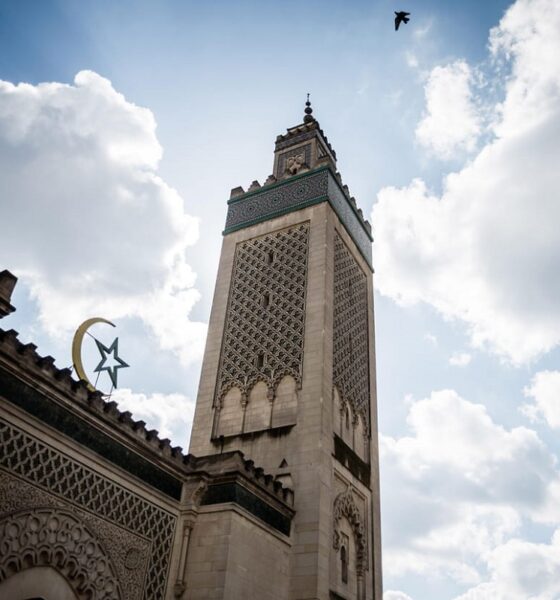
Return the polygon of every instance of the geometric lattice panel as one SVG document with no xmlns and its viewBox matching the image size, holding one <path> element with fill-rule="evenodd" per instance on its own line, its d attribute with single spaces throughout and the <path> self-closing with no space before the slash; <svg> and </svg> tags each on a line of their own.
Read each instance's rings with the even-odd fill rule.
<svg viewBox="0 0 560 600">
<path fill-rule="evenodd" d="M 271 399 L 279 382 L 285 375 L 290 375 L 301 385 L 303 350 L 309 224 L 305 223 L 293 227 L 239 243 L 236 248 L 215 396 L 215 401 L 218 406 L 229 389 L 237 386 L 246 397 L 257 381 L 265 381 Z"/>
<path fill-rule="evenodd" d="M 370 402 L 368 300 L 366 276 L 339 235 L 335 232 L 334 281 L 334 333 L 333 383 L 337 388 L 343 401 L 350 404 L 355 414 L 361 414 L 368 432 L 370 420 L 369 409 Z"/>
<path fill-rule="evenodd" d="M 109 520 L 151 541 L 151 554 L 144 594 L 145 600 L 156 600 L 164 597 L 170 555 L 176 521 L 175 516 L 145 500 L 139 496 L 64 455 L 33 437 L 0 420 L 0 467 L 69 501 L 99 517 Z"/>
</svg>

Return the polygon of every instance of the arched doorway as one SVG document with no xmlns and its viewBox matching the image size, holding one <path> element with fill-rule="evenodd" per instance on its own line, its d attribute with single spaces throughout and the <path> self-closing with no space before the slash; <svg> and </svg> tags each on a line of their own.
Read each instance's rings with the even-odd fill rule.
<svg viewBox="0 0 560 600">
<path fill-rule="evenodd" d="M 66 509 L 50 507 L 38 507 L 32 510 L 13 513 L 0 520 L 0 598 L 24 600 L 39 598 L 46 600 L 76 600 L 83 597 L 92 600 L 121 600 L 121 595 L 117 578 L 110 560 L 101 543 L 75 513 Z M 43 575 L 47 577 L 56 593 L 48 595 L 49 588 L 44 587 Z M 17 594 L 5 592 L 12 588 L 18 590 Z"/>
<path fill-rule="evenodd" d="M 52 567 L 32 567 L 19 572 L 11 576 L 0 584 L 0 598 L 4 598 L 12 600 L 80 600 L 66 579 Z"/>
</svg>

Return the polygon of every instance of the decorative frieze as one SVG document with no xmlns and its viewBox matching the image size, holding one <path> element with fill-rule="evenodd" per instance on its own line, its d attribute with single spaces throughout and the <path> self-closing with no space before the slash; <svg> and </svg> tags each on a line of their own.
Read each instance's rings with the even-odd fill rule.
<svg viewBox="0 0 560 600">
<path fill-rule="evenodd" d="M 341 185 L 328 167 L 321 167 L 260 189 L 256 191 L 236 196 L 230 199 L 224 232 L 226 234 L 257 223 L 322 202 L 328 201 L 353 239 L 362 255 L 370 267 L 372 266 L 371 234 L 369 225 L 352 201 L 341 189 Z"/>
</svg>

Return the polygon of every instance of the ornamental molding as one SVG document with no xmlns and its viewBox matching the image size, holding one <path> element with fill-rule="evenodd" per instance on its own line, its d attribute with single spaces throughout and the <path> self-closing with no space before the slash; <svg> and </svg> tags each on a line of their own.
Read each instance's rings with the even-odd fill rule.
<svg viewBox="0 0 560 600">
<path fill-rule="evenodd" d="M 0 521 L 0 582 L 19 572 L 32 567 L 49 566 L 62 574 L 79 597 L 94 600 L 120 600 L 122 596 L 119 584 L 110 559 L 99 541 L 89 530 L 71 511 L 59 508 L 47 507 L 39 507 L 32 510 L 13 513 L 6 516 Z"/>
</svg>

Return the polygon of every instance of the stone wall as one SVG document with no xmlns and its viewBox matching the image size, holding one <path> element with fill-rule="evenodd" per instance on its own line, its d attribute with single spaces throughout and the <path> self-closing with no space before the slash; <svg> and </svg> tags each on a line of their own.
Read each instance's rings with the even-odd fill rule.
<svg viewBox="0 0 560 600">
<path fill-rule="evenodd" d="M 231 505 L 201 509 L 196 524 L 189 547 L 189 556 L 187 566 L 187 590 L 185 596 L 186 600 L 236 599 L 287 600 L 289 587 L 289 538 L 280 534 L 275 533 L 244 511 Z"/>
</svg>

